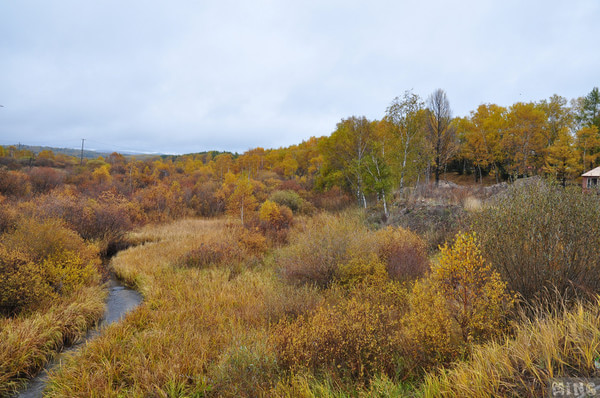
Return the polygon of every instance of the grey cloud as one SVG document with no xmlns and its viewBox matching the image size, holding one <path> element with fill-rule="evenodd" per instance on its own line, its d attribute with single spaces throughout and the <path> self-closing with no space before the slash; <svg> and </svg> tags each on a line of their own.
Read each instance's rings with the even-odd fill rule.
<svg viewBox="0 0 600 398">
<path fill-rule="evenodd" d="M 447 91 L 455 115 L 465 115 L 485 101 L 507 106 L 517 101 L 541 100 L 555 93 L 571 98 L 587 94 L 596 85 L 600 56 L 595 49 L 600 29 L 595 21 L 600 9 L 597 1 L 485 1 L 447 2 L 440 0 L 423 2 L 403 1 L 313 1 L 302 2 L 261 0 L 254 2 L 228 1 L 126 1 L 107 0 L 100 2 L 22 0 L 5 4 L 0 19 L 0 104 L 0 143 L 26 143 L 76 147 L 83 137 L 114 150 L 125 148 L 146 151 L 182 153 L 212 149 L 242 151 L 255 146 L 275 147 L 297 143 L 311 136 L 329 134 L 341 118 L 355 114 L 380 119 L 392 98 L 410 88 L 424 97 L 440 86 Z"/>
</svg>

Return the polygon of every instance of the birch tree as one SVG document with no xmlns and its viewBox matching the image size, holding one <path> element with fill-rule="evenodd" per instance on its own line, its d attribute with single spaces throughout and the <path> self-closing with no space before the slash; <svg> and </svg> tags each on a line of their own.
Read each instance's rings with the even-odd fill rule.
<svg viewBox="0 0 600 398">
<path fill-rule="evenodd" d="M 395 164 L 399 180 L 398 184 L 400 189 L 404 187 L 406 175 L 411 171 L 415 171 L 412 166 L 415 159 L 418 154 L 418 149 L 423 133 L 423 122 L 422 111 L 424 107 L 424 103 L 419 96 L 407 90 L 402 97 L 395 97 L 387 109 L 385 119 L 389 123 L 390 129 L 390 133 L 394 141 Z"/>
<path fill-rule="evenodd" d="M 445 92 L 441 89 L 437 89 L 428 99 L 427 104 L 427 108 L 426 129 L 427 137 L 433 150 L 433 162 L 435 181 L 435 185 L 438 186 L 440 177 L 445 164 L 457 150 L 456 137 L 456 129 L 452 122 L 452 112 Z"/>
</svg>

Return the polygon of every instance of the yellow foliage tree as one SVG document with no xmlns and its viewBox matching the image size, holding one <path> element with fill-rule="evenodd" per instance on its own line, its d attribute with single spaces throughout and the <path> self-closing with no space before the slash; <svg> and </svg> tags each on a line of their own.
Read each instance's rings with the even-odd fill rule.
<svg viewBox="0 0 600 398">
<path fill-rule="evenodd" d="M 501 142 L 503 149 L 510 160 L 508 167 L 512 174 L 517 175 L 529 176 L 537 173 L 537 170 L 543 166 L 543 157 L 545 146 L 547 142 L 545 135 L 547 128 L 547 119 L 546 114 L 533 103 L 516 103 L 511 106 L 507 115 L 507 129 L 503 137 Z"/>
<path fill-rule="evenodd" d="M 513 304 L 514 300 L 507 291 L 506 283 L 501 280 L 500 276 L 482 256 L 474 234 L 458 234 L 452 247 L 445 245 L 441 248 L 439 261 L 432 269 L 431 277 L 439 293 L 445 298 L 448 309 L 459 327 L 464 341 L 481 340 L 498 334 L 503 330 L 506 314 Z"/>
<path fill-rule="evenodd" d="M 110 166 L 109 164 L 105 164 L 95 169 L 92 174 L 93 178 L 93 180 L 99 184 L 105 183 L 109 183 L 112 181 L 112 177 L 110 173 Z"/>
<path fill-rule="evenodd" d="M 584 171 L 592 168 L 600 154 L 600 135 L 597 126 L 585 126 L 576 132 L 576 146 L 580 153 Z"/>
<path fill-rule="evenodd" d="M 544 171 L 555 176 L 562 183 L 563 187 L 566 186 L 566 181 L 567 179 L 575 176 L 579 170 L 578 154 L 572 144 L 573 139 L 567 130 L 561 130 L 558 137 L 552 145 L 547 150 L 546 165 L 545 163 Z"/>
<path fill-rule="evenodd" d="M 252 182 L 244 175 L 240 175 L 236 182 L 235 188 L 232 193 L 227 199 L 227 208 L 230 214 L 239 215 L 243 225 L 244 223 L 244 218 L 247 213 L 255 210 L 258 204 L 256 199 L 253 194 L 253 190 L 254 190 Z"/>
</svg>

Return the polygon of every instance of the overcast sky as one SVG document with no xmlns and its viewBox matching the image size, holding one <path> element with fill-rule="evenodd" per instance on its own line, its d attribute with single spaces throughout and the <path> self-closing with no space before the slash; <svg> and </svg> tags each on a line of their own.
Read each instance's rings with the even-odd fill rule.
<svg viewBox="0 0 600 398">
<path fill-rule="evenodd" d="M 8 0 L 0 2 L 0 105 L 0 144 L 23 144 L 78 148 L 85 137 L 87 149 L 173 153 L 187 153 L 215 149 L 241 152 L 254 147 L 274 148 L 298 143 L 312 136 L 330 135 L 341 118 L 360 115 L 380 120 L 392 99 L 409 89 L 425 98 L 437 88 L 445 89 L 455 116 L 465 116 L 483 102 L 507 106 L 518 101 L 539 101 L 556 93 L 569 99 L 585 95 L 600 83 L 600 0 L 407 1 L 297 0 L 292 1 L 104 0 Z"/>
</svg>

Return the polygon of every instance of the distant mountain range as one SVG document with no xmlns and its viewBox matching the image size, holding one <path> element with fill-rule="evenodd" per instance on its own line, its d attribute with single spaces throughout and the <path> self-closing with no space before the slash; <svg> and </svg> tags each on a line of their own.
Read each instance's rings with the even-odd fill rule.
<svg viewBox="0 0 600 398">
<path fill-rule="evenodd" d="M 67 148 L 62 148 L 43 146 L 38 146 L 19 144 L 12 145 L 1 145 L 6 148 L 13 146 L 20 150 L 28 150 L 32 152 L 36 155 L 45 150 L 49 150 L 56 154 L 63 154 L 79 158 L 81 155 L 81 149 Z M 94 159 L 100 156 L 107 157 L 111 152 L 104 151 L 86 150 L 84 148 L 83 157 L 87 159 Z M 125 151 L 117 151 L 121 154 L 127 156 L 135 156 L 138 158 L 159 156 L 162 154 L 148 154 Z"/>
<path fill-rule="evenodd" d="M 20 150 L 27 150 L 32 152 L 36 155 L 45 150 L 49 150 L 56 154 L 63 154 L 79 158 L 81 155 L 81 149 L 69 148 L 62 148 L 43 146 L 39 146 L 19 144 L 15 144 L 13 145 L 0 145 L 1 146 L 7 148 L 13 146 Z M 167 158 L 181 156 L 179 155 L 171 155 L 159 153 L 146 153 L 130 151 L 116 151 L 118 153 L 126 157 L 133 156 L 137 159 L 140 160 L 157 157 Z M 86 150 L 84 148 L 83 157 L 87 159 L 97 159 L 99 156 L 106 157 L 115 151 L 104 151 Z M 211 158 L 221 154 L 227 153 L 232 155 L 234 159 L 240 155 L 237 152 L 233 153 L 228 151 L 221 151 L 212 150 L 187 154 L 190 155 L 201 155 L 210 154 Z"/>
</svg>

